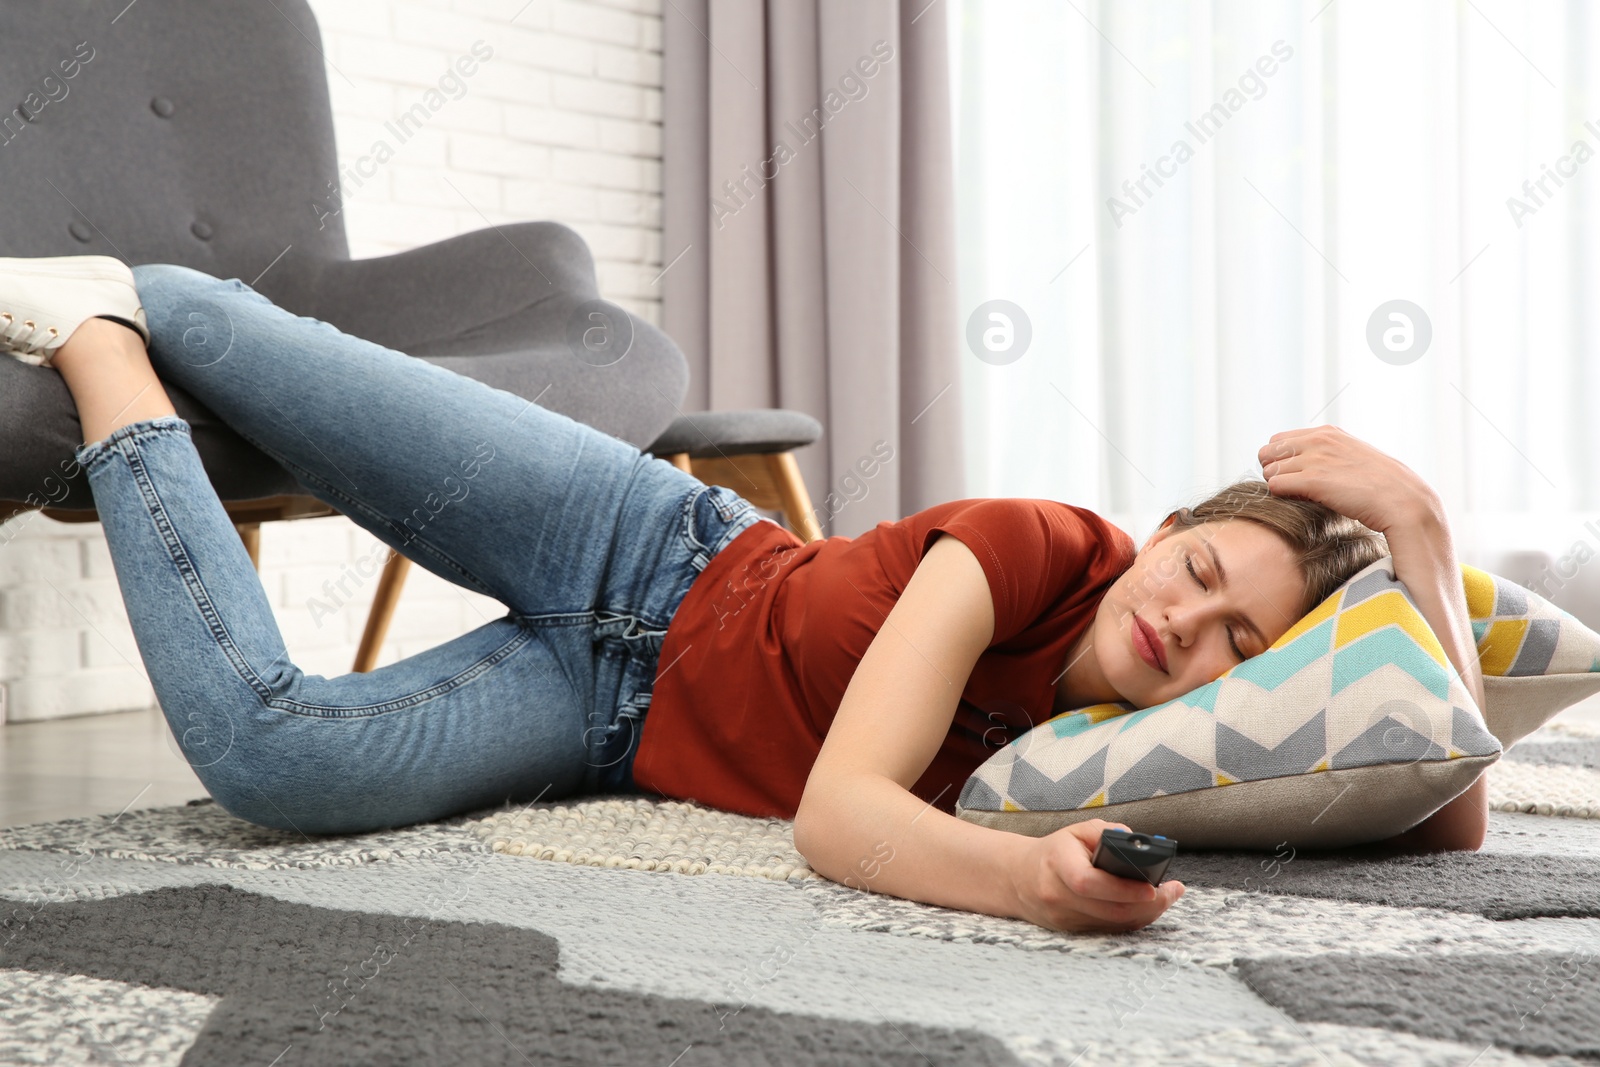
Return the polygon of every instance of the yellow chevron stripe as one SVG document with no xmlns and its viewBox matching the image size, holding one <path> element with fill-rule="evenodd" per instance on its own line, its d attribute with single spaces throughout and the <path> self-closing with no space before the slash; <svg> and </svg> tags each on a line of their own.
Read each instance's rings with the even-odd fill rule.
<svg viewBox="0 0 1600 1067">
<path fill-rule="evenodd" d="M 1284 646 L 1328 619 L 1338 610 L 1339 597 L 1330 596 L 1290 628 L 1276 641 L 1270 647 L 1274 649 Z"/>
<path fill-rule="evenodd" d="M 1098 793 L 1086 803 L 1082 805 L 1082 808 L 1092 808 L 1105 806 L 1106 798 L 1104 791 Z"/>
<path fill-rule="evenodd" d="M 1233 784 L 1237 784 L 1237 781 L 1219 772 L 1214 772 L 1216 781 L 1215 786 L 1225 786 Z"/>
<path fill-rule="evenodd" d="M 1337 625 L 1334 648 L 1339 649 L 1367 634 L 1392 624 L 1397 625 L 1442 666 L 1446 664 L 1447 658 L 1436 636 L 1406 598 L 1397 589 L 1377 595 L 1341 613 Z"/>
<path fill-rule="evenodd" d="M 1478 646 L 1481 669 L 1485 676 L 1503 676 L 1514 662 L 1522 644 L 1528 625 L 1528 619 L 1514 619 L 1495 622 L 1490 625 Z"/>
<path fill-rule="evenodd" d="M 1098 723 L 1113 718 L 1131 713 L 1131 709 L 1119 705 L 1115 703 L 1103 703 L 1080 709 L 1076 712 L 1085 715 L 1091 722 Z"/>
<path fill-rule="evenodd" d="M 1473 620 L 1483 620 L 1493 615 L 1496 593 L 1494 581 L 1488 573 L 1472 566 L 1461 564 L 1465 593 L 1470 615 Z"/>
</svg>

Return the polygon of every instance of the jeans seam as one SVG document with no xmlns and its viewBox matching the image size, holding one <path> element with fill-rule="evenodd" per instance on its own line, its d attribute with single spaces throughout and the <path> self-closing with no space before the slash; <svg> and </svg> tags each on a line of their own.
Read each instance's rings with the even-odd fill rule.
<svg viewBox="0 0 1600 1067">
<path fill-rule="evenodd" d="M 447 679 L 421 691 L 380 704 L 359 706 L 354 708 L 317 705 L 275 697 L 232 638 L 183 541 L 172 524 L 166 506 L 135 443 L 138 437 L 157 434 L 190 436 L 176 423 L 170 422 L 137 428 L 107 445 L 125 458 L 140 494 L 172 560 L 212 636 L 233 667 L 237 676 L 258 695 L 264 706 L 288 713 L 321 718 L 359 718 L 411 707 L 467 683 L 531 640 L 534 632 L 520 626 L 516 635 L 495 651 Z M 284 648 L 284 657 L 289 667 L 297 669 Z"/>
<path fill-rule="evenodd" d="M 277 698 L 268 699 L 265 703 L 275 709 L 291 714 L 323 719 L 346 719 L 371 717 L 416 706 L 449 692 L 472 681 L 529 642 L 533 636 L 532 631 L 519 627 L 518 632 L 500 647 L 452 676 L 425 689 L 381 704 L 346 707 L 335 707 Z"/>
<path fill-rule="evenodd" d="M 294 474 L 302 483 L 318 487 L 330 496 L 342 501 L 351 510 L 357 511 L 379 523 L 395 534 L 395 525 L 389 518 L 342 491 L 322 477 L 283 457 L 245 433 L 235 429 L 235 433 Z M 408 538 L 400 538 L 407 546 L 415 545 L 455 573 L 474 590 L 495 599 L 499 599 L 499 593 L 480 581 L 451 557 L 419 535 Z"/>
<path fill-rule="evenodd" d="M 747 501 L 742 501 L 744 508 L 734 507 L 736 515 L 727 519 L 728 528 L 716 546 L 709 551 L 712 557 L 724 550 L 736 537 L 761 519 L 754 506 Z"/>
<path fill-rule="evenodd" d="M 598 779 L 604 783 L 608 771 L 626 761 L 630 764 L 623 774 L 623 781 L 615 784 L 619 786 L 632 779 L 630 758 L 636 758 L 642 732 L 643 723 L 653 698 L 653 678 L 657 664 L 652 663 L 647 671 L 641 671 L 642 679 L 632 692 L 625 692 L 631 683 L 629 666 L 623 666 L 622 684 L 625 695 L 617 705 L 611 723 L 603 729 L 601 740 L 596 747 L 602 750 L 614 744 L 626 724 L 629 738 L 626 747 L 607 763 L 598 765 Z M 632 663 L 640 663 L 637 658 Z"/>
<path fill-rule="evenodd" d="M 150 517 L 167 548 L 168 554 L 213 638 L 232 664 L 237 675 L 265 702 L 271 699 L 271 691 L 238 649 L 215 607 L 182 541 L 171 521 L 164 502 L 135 443 L 137 438 L 146 434 L 163 432 L 160 428 L 138 429 L 114 440 L 107 438 L 105 454 L 112 450 L 123 456 Z M 171 431 L 180 432 L 175 424 L 166 424 Z M 90 460 L 98 466 L 98 456 Z"/>
<path fill-rule="evenodd" d="M 709 564 L 709 554 L 705 546 L 700 543 L 694 532 L 694 510 L 696 502 L 703 493 L 709 491 L 709 485 L 685 493 L 681 500 L 678 521 L 678 537 L 690 555 L 690 564 L 697 572 L 702 570 Z"/>
<path fill-rule="evenodd" d="M 705 485 L 686 494 L 680 510 L 680 536 L 691 553 L 691 564 L 697 572 L 703 572 L 709 565 L 711 560 L 738 535 L 761 518 L 753 504 L 724 487 Z M 714 545 L 706 546 L 695 536 L 694 521 L 695 504 L 707 493 L 715 493 L 711 500 L 719 518 L 727 527 Z M 718 489 L 735 496 L 731 502 L 725 501 Z"/>
<path fill-rule="evenodd" d="M 127 453 L 121 447 L 122 442 L 144 437 L 177 433 L 193 437 L 188 422 L 177 415 L 165 415 L 122 425 L 97 442 L 84 444 L 76 450 L 75 459 L 86 472 L 100 465 L 106 456 Z"/>
</svg>

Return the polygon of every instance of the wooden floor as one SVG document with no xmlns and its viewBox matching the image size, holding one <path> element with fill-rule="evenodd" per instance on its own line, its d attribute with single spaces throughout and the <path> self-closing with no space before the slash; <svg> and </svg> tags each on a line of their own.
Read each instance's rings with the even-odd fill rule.
<svg viewBox="0 0 1600 1067">
<path fill-rule="evenodd" d="M 41 722 L 9 724 L 0 729 L 0 827 L 98 814 L 114 814 L 125 809 L 177 804 L 208 794 L 179 752 L 164 716 L 154 710 L 83 716 Z"/>
<path fill-rule="evenodd" d="M 208 794 L 180 755 L 164 718 L 156 709 L 145 711 L 86 716 L 36 723 L 10 724 L 0 727 L 0 827 L 99 814 L 115 814 L 126 809 L 178 804 Z M 1599 695 L 1564 711 L 1556 721 L 1583 722 L 1600 731 L 1600 699 Z"/>
</svg>

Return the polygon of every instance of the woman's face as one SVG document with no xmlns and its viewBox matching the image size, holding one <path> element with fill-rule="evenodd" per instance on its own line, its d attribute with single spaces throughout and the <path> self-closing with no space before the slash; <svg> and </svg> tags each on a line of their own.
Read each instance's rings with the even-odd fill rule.
<svg viewBox="0 0 1600 1067">
<path fill-rule="evenodd" d="M 1137 708 L 1150 707 L 1182 695 L 1219 677 L 1244 659 L 1262 653 L 1298 620 L 1305 580 L 1286 542 L 1267 528 L 1246 520 L 1214 521 L 1183 530 L 1166 524 L 1147 540 L 1129 570 L 1116 581 L 1101 600 L 1089 634 L 1102 681 Z M 1153 664 L 1143 653 L 1135 632 L 1142 629 L 1153 641 Z"/>
</svg>

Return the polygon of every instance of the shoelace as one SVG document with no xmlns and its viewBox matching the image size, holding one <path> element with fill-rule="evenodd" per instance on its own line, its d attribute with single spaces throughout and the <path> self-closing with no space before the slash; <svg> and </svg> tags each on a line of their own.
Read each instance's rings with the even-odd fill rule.
<svg viewBox="0 0 1600 1067">
<path fill-rule="evenodd" d="M 39 327 L 31 320 L 16 321 L 11 312 L 0 312 L 0 339 L 4 340 L 9 348 L 27 355 L 36 355 L 43 350 L 46 344 L 57 336 L 59 331 L 54 327 Z M 47 336 L 43 335 L 47 330 Z"/>
</svg>

